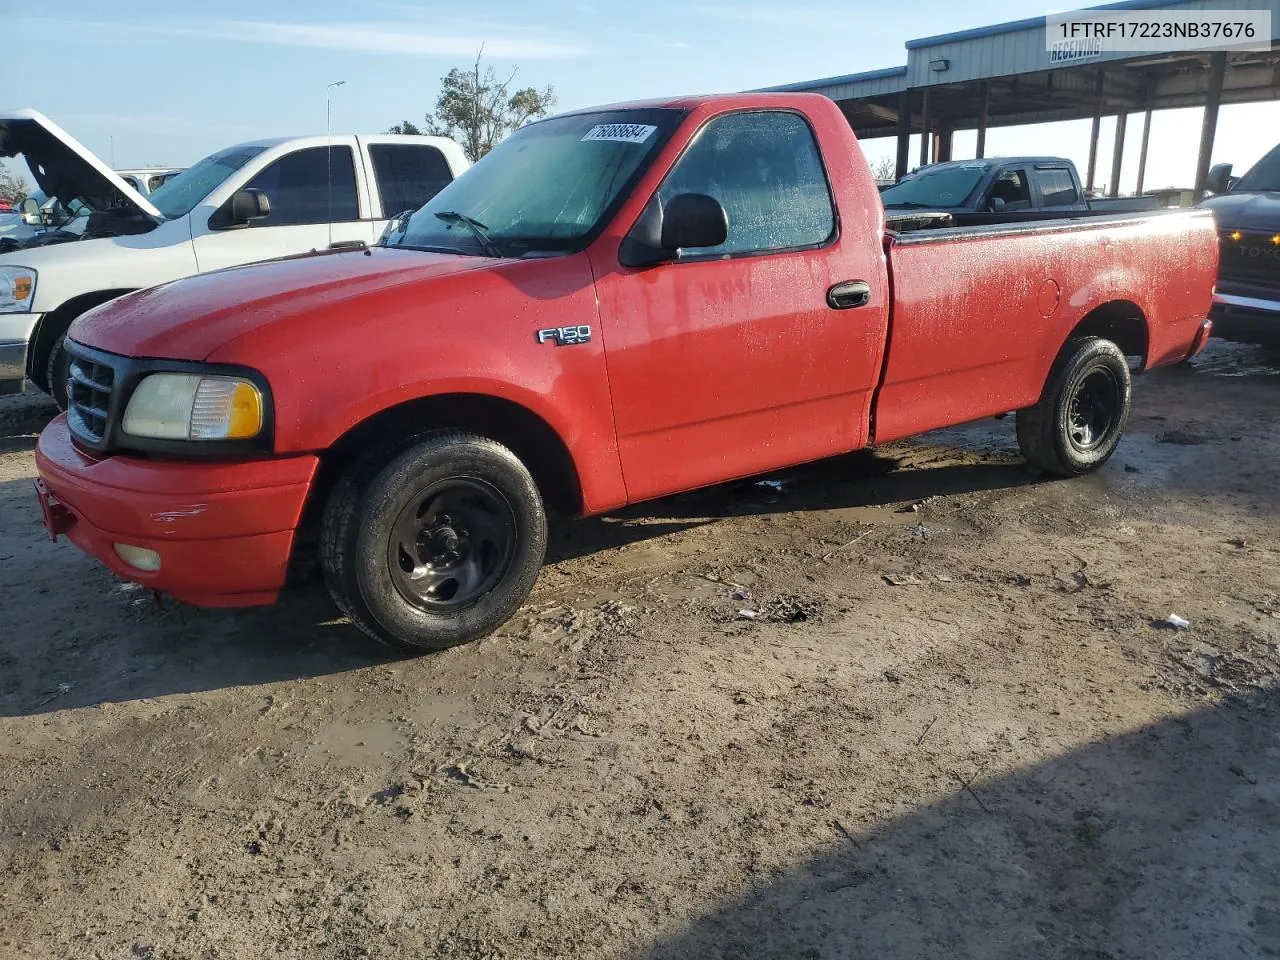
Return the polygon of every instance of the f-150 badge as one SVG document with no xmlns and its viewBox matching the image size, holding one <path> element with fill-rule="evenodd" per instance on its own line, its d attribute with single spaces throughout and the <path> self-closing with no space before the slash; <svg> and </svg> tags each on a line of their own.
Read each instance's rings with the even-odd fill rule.
<svg viewBox="0 0 1280 960">
<path fill-rule="evenodd" d="M 553 342 L 558 346 L 563 346 L 587 343 L 591 338 L 591 327 L 586 325 L 540 329 L 535 334 L 538 344 Z"/>
</svg>

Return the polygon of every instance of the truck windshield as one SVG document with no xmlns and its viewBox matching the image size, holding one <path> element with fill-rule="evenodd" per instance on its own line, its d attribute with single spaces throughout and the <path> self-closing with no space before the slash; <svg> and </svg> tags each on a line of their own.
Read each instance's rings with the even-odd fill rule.
<svg viewBox="0 0 1280 960">
<path fill-rule="evenodd" d="M 881 197 L 885 208 L 913 208 L 956 207 L 962 205 L 987 172 L 989 165 L 978 163 L 965 163 L 925 168 L 883 191 Z"/>
<path fill-rule="evenodd" d="M 243 145 L 229 148 L 205 158 L 181 173 L 167 180 L 150 195 L 150 201 L 167 220 L 184 216 L 189 212 L 232 174 L 266 149 L 263 145 Z"/>
<path fill-rule="evenodd" d="M 1232 192 L 1259 192 L 1280 191 L 1280 146 L 1277 146 L 1254 165 L 1238 182 Z"/>
<path fill-rule="evenodd" d="M 518 257 L 526 254 L 581 249 L 600 231 L 683 116 L 681 110 L 653 109 L 609 111 L 563 116 L 531 124 L 512 135 L 383 238 L 383 245 L 480 255 Z"/>
</svg>

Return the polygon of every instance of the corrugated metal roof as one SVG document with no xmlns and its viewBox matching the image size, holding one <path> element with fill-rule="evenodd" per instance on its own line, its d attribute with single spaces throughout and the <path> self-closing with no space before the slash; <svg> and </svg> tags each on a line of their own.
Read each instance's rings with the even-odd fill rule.
<svg viewBox="0 0 1280 960">
<path fill-rule="evenodd" d="M 908 89 L 1043 72 L 1082 64 L 1050 62 L 1043 32 L 1047 18 L 1039 16 L 907 41 L 907 65 L 768 87 L 767 91 L 820 93 L 838 101 L 858 100 L 895 94 Z M 1112 11 L 1178 8 L 1200 10 L 1272 9 L 1273 38 L 1280 41 L 1280 0 L 1124 0 L 1081 9 Z M 1117 61 L 1151 58 L 1149 53 L 1108 51 L 1090 60 L 1099 66 Z M 945 61 L 937 71 L 930 64 Z"/>
<path fill-rule="evenodd" d="M 1067 63 L 1052 61 L 1046 48 L 1045 17 L 1031 19 L 932 37 L 908 43 L 907 87 L 914 88 L 1036 73 L 1086 65 L 1078 61 Z M 1184 11 L 1272 10 L 1272 30 L 1280 29 L 1280 0 L 1130 0 L 1090 10 L 1112 10 L 1177 7 Z M 1107 50 L 1090 58 L 1088 65 L 1102 66 L 1109 63 L 1150 58 L 1153 54 L 1147 52 Z"/>
<path fill-rule="evenodd" d="M 848 99 L 896 92 L 904 89 L 908 66 L 900 66 L 839 76 L 768 87 L 756 92 L 820 92 L 835 99 Z"/>
</svg>

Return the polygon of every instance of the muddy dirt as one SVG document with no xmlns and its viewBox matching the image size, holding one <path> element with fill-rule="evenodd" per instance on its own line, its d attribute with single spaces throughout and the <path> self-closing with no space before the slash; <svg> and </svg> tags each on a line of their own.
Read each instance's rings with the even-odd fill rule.
<svg viewBox="0 0 1280 960">
<path fill-rule="evenodd" d="M 1139 378 L 1129 436 L 1099 475 L 1054 483 L 1030 477 L 1016 456 L 1010 418 L 931 435 L 921 440 L 560 527 L 536 593 L 508 628 L 474 645 L 423 659 L 392 659 L 338 619 L 321 591 L 306 588 L 273 609 L 230 613 L 161 605 L 40 530 L 30 484 L 34 435 L 49 408 L 30 398 L 0 406 L 0 958 L 46 958 L 779 958 L 1256 958 L 1280 953 L 1280 371 L 1253 350 L 1217 344 L 1195 365 Z"/>
</svg>

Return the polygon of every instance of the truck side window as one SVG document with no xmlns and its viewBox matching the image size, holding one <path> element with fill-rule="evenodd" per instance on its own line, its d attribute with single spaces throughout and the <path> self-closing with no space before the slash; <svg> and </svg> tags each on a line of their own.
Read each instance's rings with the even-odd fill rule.
<svg viewBox="0 0 1280 960">
<path fill-rule="evenodd" d="M 679 193 L 705 193 L 719 200 L 728 214 L 728 240 L 718 247 L 695 251 L 695 255 L 748 254 L 820 246 L 834 237 L 835 217 L 827 179 L 813 135 L 806 121 L 798 115 L 780 110 L 727 114 L 708 123 L 673 167 L 658 192 L 664 203 Z"/>
<path fill-rule="evenodd" d="M 269 200 L 271 211 L 268 217 L 251 222 L 254 227 L 329 223 L 359 220 L 353 152 L 349 146 L 332 147 L 331 187 L 329 147 L 321 146 L 294 151 L 274 161 L 258 174 L 246 187 L 264 190 Z"/>
<path fill-rule="evenodd" d="M 1035 175 L 1040 187 L 1043 204 L 1047 206 L 1064 206 L 1076 204 L 1079 200 L 1075 184 L 1070 172 L 1064 168 L 1036 169 Z"/>
<path fill-rule="evenodd" d="M 420 144 L 371 144 L 368 149 L 381 199 L 384 217 L 391 217 L 407 209 L 417 210 L 454 179 L 448 164 L 441 152 L 434 147 Z"/>
<path fill-rule="evenodd" d="M 992 201 L 999 199 L 1004 201 L 1003 210 L 1022 210 L 1029 209 L 1031 205 L 1030 192 L 1026 175 L 1024 171 L 1017 169 L 1011 169 L 1003 172 L 990 189 L 988 205 L 990 207 Z"/>
</svg>

